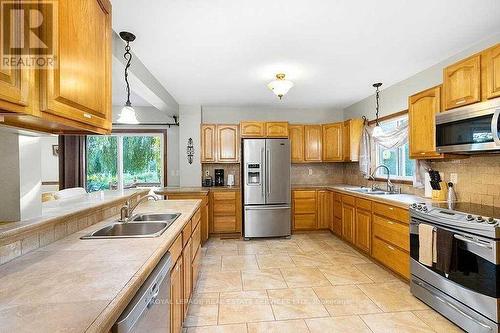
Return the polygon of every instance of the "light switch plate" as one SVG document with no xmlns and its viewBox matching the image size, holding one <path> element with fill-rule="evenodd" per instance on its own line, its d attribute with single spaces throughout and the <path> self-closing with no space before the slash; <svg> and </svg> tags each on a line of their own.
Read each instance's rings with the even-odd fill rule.
<svg viewBox="0 0 500 333">
<path fill-rule="evenodd" d="M 312 168 L 308 168 L 308 174 L 310 177 L 313 173 L 313 172 Z"/>
</svg>

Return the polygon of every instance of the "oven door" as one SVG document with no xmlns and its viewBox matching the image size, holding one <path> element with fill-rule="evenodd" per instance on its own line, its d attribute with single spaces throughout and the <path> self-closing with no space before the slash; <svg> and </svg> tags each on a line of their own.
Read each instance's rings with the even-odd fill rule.
<svg viewBox="0 0 500 333">
<path fill-rule="evenodd" d="M 431 225 L 437 229 L 441 228 L 452 232 L 456 243 L 456 251 L 453 252 L 451 260 L 455 263 L 449 272 L 444 272 L 437 269 L 435 264 L 431 267 L 423 266 L 444 278 L 457 284 L 471 291 L 494 298 L 498 298 L 500 293 L 500 279 L 498 258 L 496 254 L 499 249 L 498 241 L 466 233 L 425 222 L 412 218 L 410 226 L 410 252 L 411 258 L 417 262 L 419 261 L 419 244 L 418 225 L 421 223 L 426 223 Z"/>
<path fill-rule="evenodd" d="M 474 105 L 451 111 L 441 113 L 436 116 L 436 141 L 437 151 L 442 153 L 451 152 L 466 152 L 464 153 L 496 150 L 500 150 L 500 121 L 499 117 L 500 113 L 500 106 L 496 105 L 486 109 L 478 109 L 481 105 L 485 108 L 485 104 L 481 103 L 478 105 Z"/>
</svg>

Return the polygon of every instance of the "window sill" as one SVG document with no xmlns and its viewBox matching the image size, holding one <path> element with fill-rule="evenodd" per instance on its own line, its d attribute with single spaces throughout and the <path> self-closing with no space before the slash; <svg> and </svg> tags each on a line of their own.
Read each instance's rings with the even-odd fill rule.
<svg viewBox="0 0 500 333">
<path fill-rule="evenodd" d="M 409 185 L 413 185 L 413 181 L 412 180 L 394 179 L 390 179 L 391 182 L 395 184 L 402 184 Z M 386 178 L 376 177 L 375 176 L 374 180 L 380 182 L 386 182 L 387 180 Z"/>
</svg>

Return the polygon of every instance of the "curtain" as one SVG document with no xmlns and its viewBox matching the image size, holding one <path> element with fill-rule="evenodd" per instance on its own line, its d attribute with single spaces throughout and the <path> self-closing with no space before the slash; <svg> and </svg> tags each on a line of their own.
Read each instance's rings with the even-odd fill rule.
<svg viewBox="0 0 500 333">
<path fill-rule="evenodd" d="M 86 179 L 85 166 L 86 136 L 66 135 L 59 135 L 59 188 L 60 190 L 68 188 L 81 187 L 85 187 L 85 177 Z"/>
</svg>

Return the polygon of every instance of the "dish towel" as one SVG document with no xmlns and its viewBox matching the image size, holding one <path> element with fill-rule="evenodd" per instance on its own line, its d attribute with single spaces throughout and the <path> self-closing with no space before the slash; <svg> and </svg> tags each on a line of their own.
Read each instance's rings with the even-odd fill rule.
<svg viewBox="0 0 500 333">
<path fill-rule="evenodd" d="M 427 266 L 432 267 L 434 260 L 437 257 L 434 255 L 435 251 L 435 243 L 436 245 L 435 238 L 434 227 L 420 222 L 419 227 L 419 262 Z"/>
<path fill-rule="evenodd" d="M 436 233 L 437 243 L 437 260 L 435 268 L 440 271 L 446 274 L 456 270 L 457 247 L 457 243 L 454 238 L 454 233 L 443 229 L 439 228 Z"/>
</svg>

